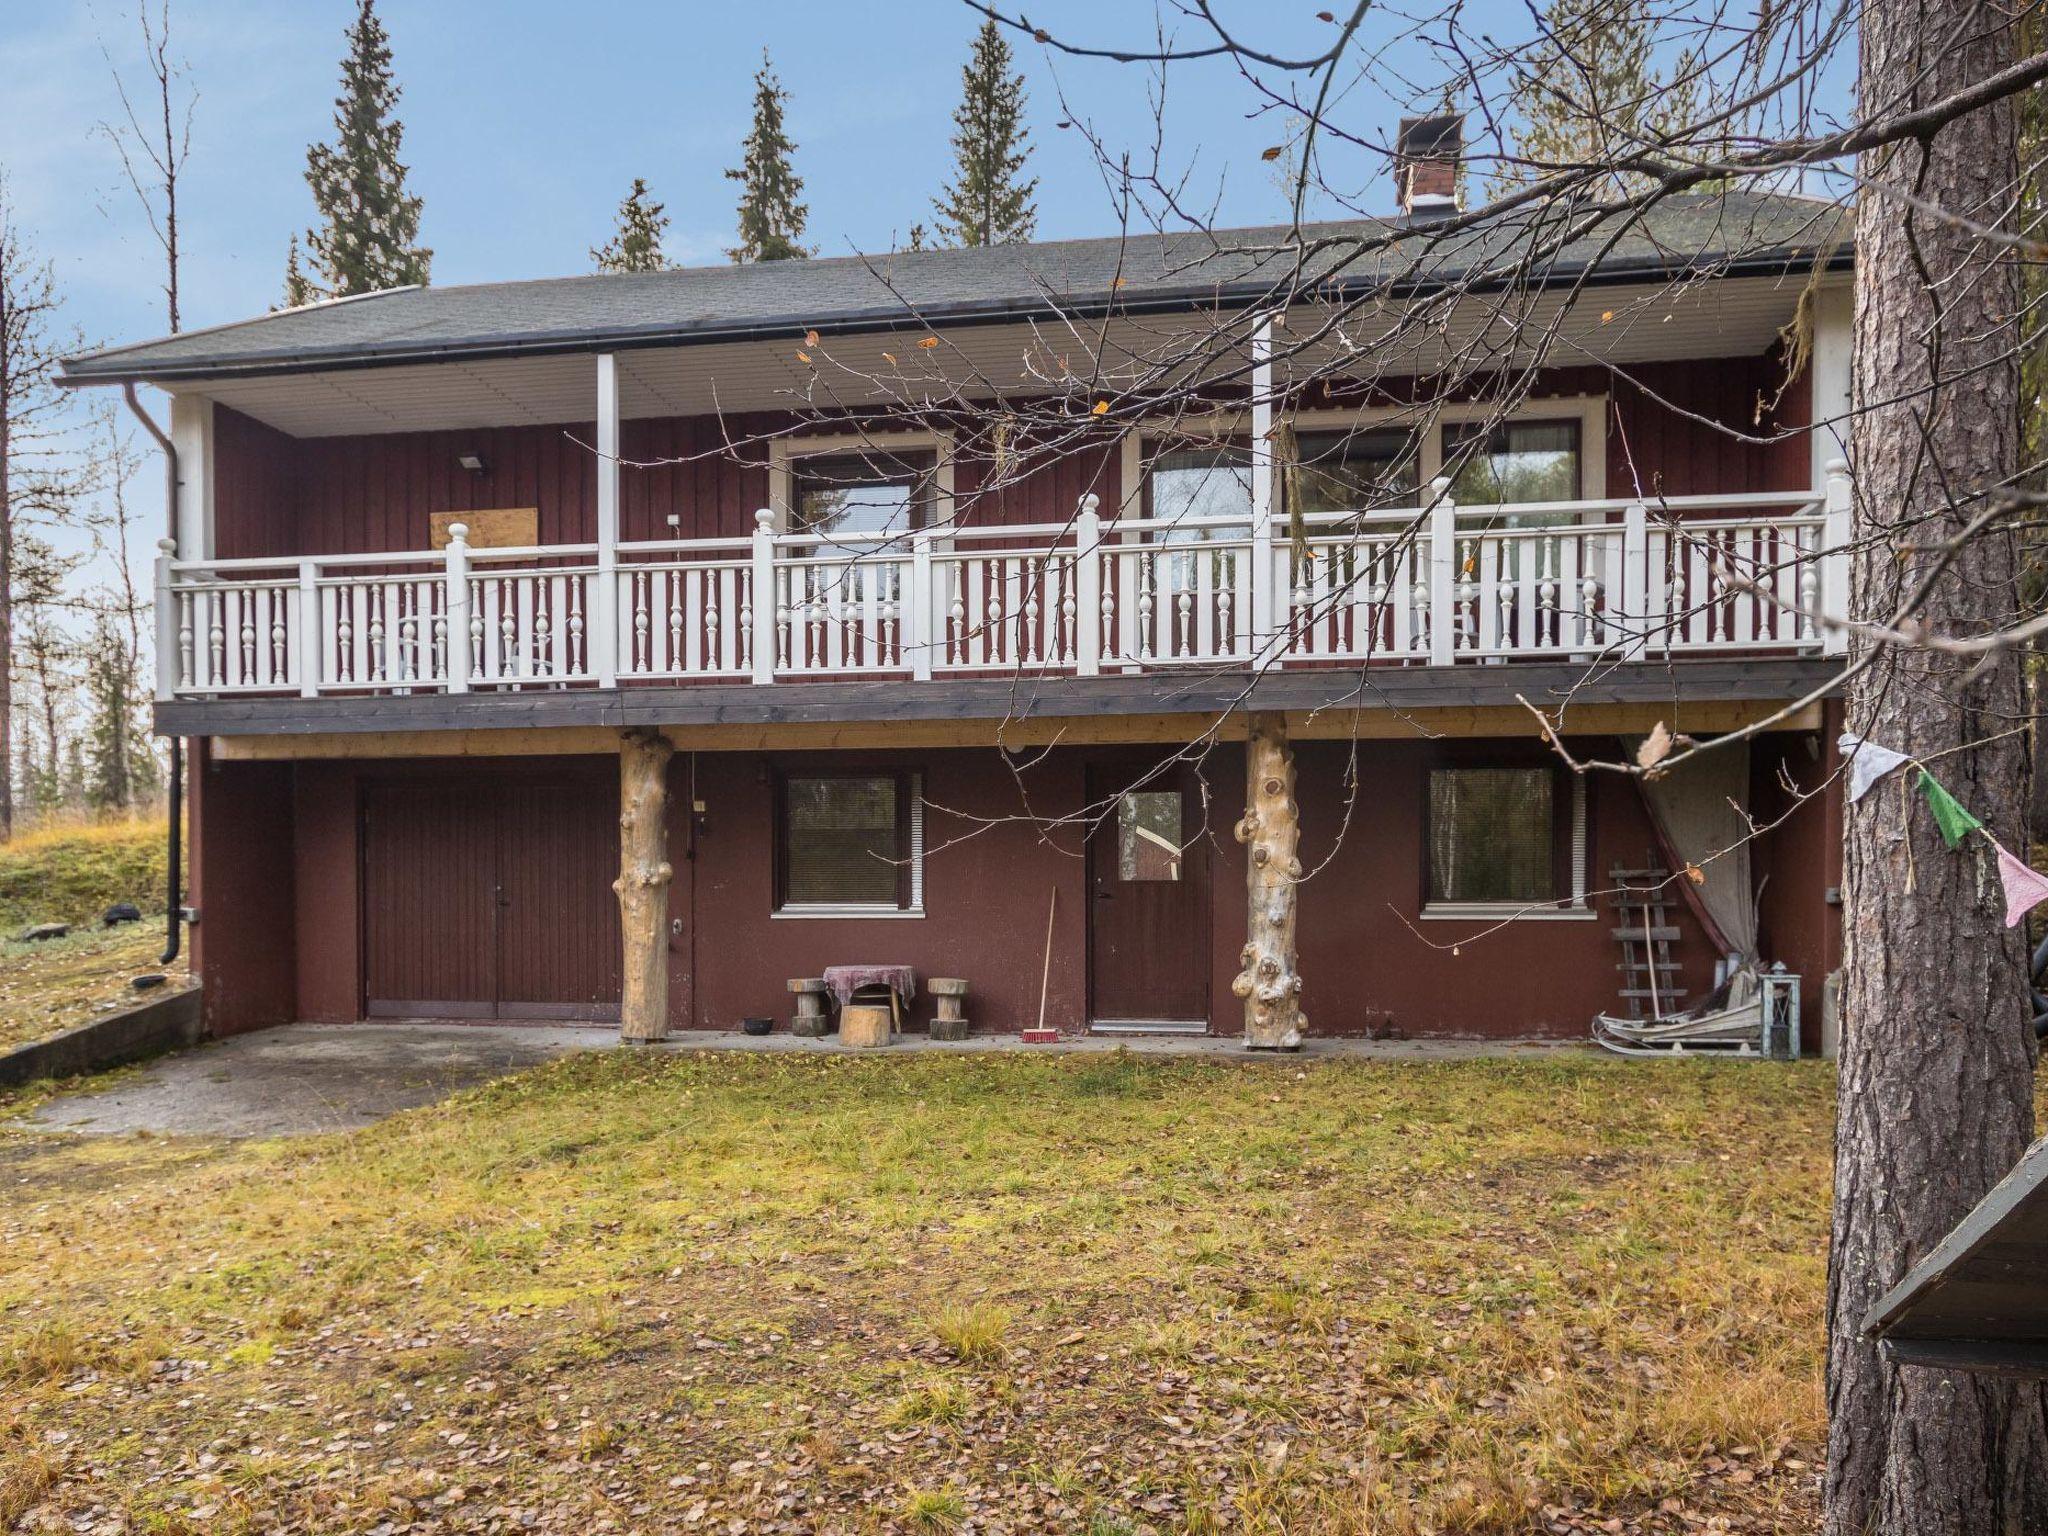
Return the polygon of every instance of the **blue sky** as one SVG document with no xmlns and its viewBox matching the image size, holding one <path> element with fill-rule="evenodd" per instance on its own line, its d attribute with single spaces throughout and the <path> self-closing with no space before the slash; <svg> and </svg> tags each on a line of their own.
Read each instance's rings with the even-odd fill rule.
<svg viewBox="0 0 2048 1536">
<path fill-rule="evenodd" d="M 688 263 L 719 262 L 732 237 L 735 186 L 724 178 L 749 123 L 753 75 L 765 46 L 792 98 L 788 118 L 820 254 L 887 248 L 923 220 L 949 168 L 951 115 L 977 15 L 956 0 L 745 0 L 583 0 L 380 0 L 395 55 L 412 188 L 424 197 L 423 241 L 434 249 L 433 280 L 447 284 L 586 272 L 632 177 L 643 175 L 671 215 L 670 257 Z M 304 169 L 307 144 L 328 138 L 351 0 L 172 0 L 174 51 L 199 94 L 181 199 L 183 319 L 187 329 L 260 314 L 279 298 L 288 238 L 313 219 Z M 145 91 L 133 0 L 3 0 L 0 20 L 0 162 L 19 223 L 54 266 L 67 321 L 88 345 L 145 339 L 165 330 L 160 257 L 100 125 L 119 116 L 107 54 Z M 1020 38 L 1017 57 L 1027 76 L 1041 238 L 1110 233 L 1117 215 L 1084 135 L 1054 126 L 1071 112 L 1114 151 L 1150 158 L 1155 116 L 1148 72 L 1110 63 L 1061 60 Z M 1279 136 L 1279 124 L 1247 115 L 1252 97 L 1226 64 L 1175 67 L 1166 105 L 1167 135 L 1187 199 L 1226 223 L 1256 223 L 1285 215 L 1278 177 L 1258 154 Z M 1050 0 L 1029 7 L 1035 22 L 1077 39 L 1124 43 L 1150 37 L 1157 13 L 1149 0 Z M 1309 6 L 1282 17 L 1262 0 L 1226 0 L 1225 11 L 1266 39 L 1314 49 L 1331 34 Z M 155 482 L 145 467 L 137 497 L 154 529 Z"/>
<path fill-rule="evenodd" d="M 586 271 L 631 177 L 642 174 L 672 215 L 671 256 L 690 262 L 719 260 L 731 237 L 734 186 L 723 178 L 747 126 L 752 75 L 765 45 L 793 96 L 790 120 L 820 253 L 885 248 L 930 215 L 929 199 L 946 175 L 959 69 L 978 18 L 956 0 L 892 0 L 868 5 L 789 0 L 726 4 L 599 0 L 568 8 L 551 0 L 383 0 L 404 96 L 405 147 L 439 284 Z M 200 93 L 184 207 L 186 326 L 243 318 L 276 301 L 288 237 L 312 218 L 303 172 L 307 143 L 327 137 L 350 0 L 172 0 L 176 45 Z M 99 39 L 128 63 L 135 25 L 130 0 L 0 6 L 0 152 L 20 218 L 56 265 L 71 317 L 90 340 L 131 340 L 163 329 L 153 247 L 96 124 L 118 111 Z M 1113 230 L 1116 216 L 1083 136 L 1054 126 L 1069 107 L 1116 147 L 1149 154 L 1153 117 L 1144 71 L 1104 63 L 1056 62 L 1026 40 L 1018 51 L 1029 80 L 1042 238 Z M 1274 174 L 1257 156 L 1276 136 L 1276 124 L 1247 118 L 1248 95 L 1220 64 L 1177 73 L 1167 102 L 1176 169 L 1190 173 L 1190 195 L 1228 222 L 1260 222 L 1283 211 Z M 1124 41 L 1149 35 L 1154 10 L 1143 0 L 1106 6 L 1059 1 L 1030 7 L 1035 22 L 1069 33 Z M 1288 41 L 1321 43 L 1330 33 L 1305 7 Z M 1242 18 L 1269 17 L 1267 6 L 1239 4 Z"/>
<path fill-rule="evenodd" d="M 434 281 L 447 284 L 586 272 L 631 178 L 642 175 L 670 211 L 672 259 L 715 263 L 732 237 L 734 187 L 725 177 L 748 123 L 753 73 L 766 46 L 792 99 L 789 121 L 811 211 L 809 236 L 823 255 L 888 248 L 922 220 L 949 169 L 951 115 L 977 14 L 955 0 L 474 0 L 380 0 L 396 57 L 411 184 L 425 199 L 422 239 L 435 250 Z M 184 319 L 188 328 L 257 315 L 278 299 L 288 238 L 313 218 L 303 174 L 307 144 L 327 138 L 351 0 L 173 0 L 174 50 L 199 93 L 183 195 Z M 69 322 L 88 344 L 141 340 L 165 329 L 158 254 L 99 125 L 119 114 L 104 47 L 142 87 L 133 0 L 0 0 L 0 157 L 18 220 L 55 268 Z M 1154 74 L 1143 67 L 1064 58 L 1019 38 L 1017 56 L 1027 76 L 1041 239 L 1112 233 L 1118 216 L 1087 138 L 1060 119 L 1082 120 L 1109 151 L 1147 164 L 1155 138 Z M 1165 104 L 1166 165 L 1185 204 L 1226 225 L 1284 218 L 1281 179 L 1259 153 L 1284 137 L 1285 119 L 1256 113 L 1257 95 L 1223 62 L 1174 66 Z M 1404 103 L 1385 94 L 1405 78 L 1430 91 L 1443 75 L 1383 4 L 1359 41 L 1378 54 L 1372 84 L 1349 84 L 1335 110 L 1347 129 L 1384 141 Z M 1205 35 L 1165 0 L 1030 0 L 1031 19 L 1064 38 L 1106 45 L 1146 41 L 1161 15 L 1185 42 Z M 1219 13 L 1246 36 L 1279 51 L 1315 52 L 1333 36 L 1316 0 L 1219 0 Z M 1525 0 L 1469 0 L 1458 11 L 1465 29 L 1524 39 L 1532 27 Z M 1366 211 L 1387 211 L 1392 189 L 1377 155 L 1348 151 L 1334 161 L 1359 182 L 1340 189 Z"/>
</svg>

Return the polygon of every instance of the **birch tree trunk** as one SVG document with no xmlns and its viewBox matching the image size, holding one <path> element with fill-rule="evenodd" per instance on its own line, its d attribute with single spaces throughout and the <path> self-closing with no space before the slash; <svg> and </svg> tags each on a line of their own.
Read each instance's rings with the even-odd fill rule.
<svg viewBox="0 0 2048 1536">
<path fill-rule="evenodd" d="M 2043 1387 L 1921 1367 L 1892 1367 L 1858 1334 L 1867 1309 L 2016 1163 L 2032 1136 L 2034 1055 L 2022 937 L 2002 924 L 2001 889 L 1989 848 L 1977 837 L 1950 852 L 1901 772 L 1845 811 L 1844 964 L 1827 1376 L 1830 1432 L 1825 1530 L 1832 1536 L 2007 1536 L 2048 1529 L 2048 1446 Z M 1981 507 L 1975 495 L 2012 479 L 2019 455 L 2018 272 L 2010 253 L 1882 192 L 1903 189 L 1964 219 L 2010 228 L 2018 169 L 2011 101 L 1947 124 L 1930 138 L 1866 155 L 1858 217 L 1853 440 L 1857 520 L 1851 603 L 1856 616 L 1889 621 L 1903 596 L 1933 571 L 1938 549 Z M 2008 732 L 2025 717 L 2020 662 L 2010 651 L 1986 665 L 1915 649 L 1880 658 L 1848 691 L 1848 728 L 1923 760 L 2008 847 L 2025 848 L 2025 746 Z M 1874 0 L 1861 9 L 1862 99 L 1866 113 L 1932 105 L 2014 59 L 2010 12 L 1954 0 Z M 2002 533 L 1968 543 L 1917 616 L 1931 633 L 1977 634 L 2013 620 L 2018 604 L 2016 545 Z"/>
<path fill-rule="evenodd" d="M 1297 893 L 1301 867 L 1298 856 L 1299 814 L 1294 795 L 1295 771 L 1284 715 L 1255 713 L 1248 724 L 1246 809 L 1233 834 L 1247 849 L 1248 908 L 1247 937 L 1233 991 L 1245 1003 L 1245 1045 L 1253 1049 L 1298 1049 L 1306 1020 L 1299 1007 L 1300 978 L 1296 968 Z"/>
<path fill-rule="evenodd" d="M 668 895 L 673 872 L 667 857 L 667 769 L 675 748 L 658 730 L 631 729 L 622 733 L 620 752 L 620 875 L 613 885 L 620 904 L 623 951 L 621 1038 L 626 1041 L 651 1043 L 668 1037 Z"/>
</svg>

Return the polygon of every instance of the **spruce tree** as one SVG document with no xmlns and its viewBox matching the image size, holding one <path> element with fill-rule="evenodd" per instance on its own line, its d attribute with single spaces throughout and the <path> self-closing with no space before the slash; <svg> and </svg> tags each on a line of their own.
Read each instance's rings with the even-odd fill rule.
<svg viewBox="0 0 2048 1536">
<path fill-rule="evenodd" d="M 636 177 L 627 196 L 619 207 L 617 229 L 612 240 L 603 247 L 591 249 L 590 254 L 600 272 L 647 272 L 668 270 L 672 265 L 663 254 L 662 241 L 670 221 L 663 204 L 649 200 L 645 179 Z"/>
<path fill-rule="evenodd" d="M 813 253 L 801 244 L 808 208 L 798 200 L 803 184 L 790 163 L 795 147 L 784 128 L 784 108 L 790 96 L 779 84 L 765 49 L 762 65 L 755 77 L 754 119 L 743 146 L 743 164 L 725 173 L 743 186 L 738 208 L 738 245 L 727 252 L 732 261 L 745 263 L 804 258 Z"/>
<path fill-rule="evenodd" d="M 298 237 L 294 233 L 289 242 L 283 294 L 279 309 L 293 309 L 315 302 L 320 296 L 317 289 L 305 272 L 301 261 Z"/>
<path fill-rule="evenodd" d="M 1014 71 L 1009 42 L 992 18 L 977 33 L 970 61 L 963 68 L 963 97 L 954 115 L 956 172 L 934 204 L 941 236 L 962 247 L 1029 241 L 1035 232 L 1035 178 L 1020 178 L 1030 149 L 1022 119 L 1025 97 L 1022 74 Z"/>
<path fill-rule="evenodd" d="M 401 91 L 392 78 L 392 56 L 385 30 L 375 11 L 375 0 L 359 0 L 357 18 L 346 34 L 350 48 L 342 68 L 342 91 L 335 104 L 335 142 L 309 147 L 306 176 L 323 224 L 307 234 L 307 248 L 322 274 L 326 291 L 338 297 L 428 282 L 432 251 L 416 244 L 422 200 L 406 191 L 407 168 L 399 159 L 403 127 L 393 114 Z"/>
<path fill-rule="evenodd" d="M 147 730 L 142 719 L 137 679 L 122 637 L 104 617 L 96 625 L 87 657 L 85 683 L 88 720 L 86 799 L 98 811 L 127 811 L 155 797 L 154 764 Z"/>
<path fill-rule="evenodd" d="M 1517 123 L 1515 161 L 1503 161 L 1492 179 L 1495 192 L 1527 184 L 1562 169 L 1605 166 L 1633 154 L 1668 131 L 1682 129 L 1697 118 L 1702 97 L 1697 55 L 1686 53 L 1666 73 L 1656 66 L 1657 26 L 1648 0 L 1550 0 L 1543 17 L 1545 35 L 1529 52 L 1510 92 Z M 1610 170 L 1604 179 L 1627 187 L 1633 178 Z"/>
</svg>

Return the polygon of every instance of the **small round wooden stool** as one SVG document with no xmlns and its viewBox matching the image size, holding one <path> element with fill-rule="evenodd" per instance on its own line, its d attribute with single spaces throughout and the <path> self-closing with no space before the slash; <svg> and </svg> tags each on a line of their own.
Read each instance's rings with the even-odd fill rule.
<svg viewBox="0 0 2048 1536">
<path fill-rule="evenodd" d="M 969 1022 L 964 1012 L 964 1000 L 968 990 L 968 983 L 965 979 L 933 977 L 926 983 L 935 1001 L 935 1012 L 929 1027 L 929 1038 L 938 1041 L 958 1041 L 968 1039 Z"/>
<path fill-rule="evenodd" d="M 793 978 L 786 983 L 795 1000 L 791 1031 L 795 1037 L 818 1038 L 827 1034 L 831 1027 L 826 1005 L 827 985 L 823 978 Z"/>
</svg>

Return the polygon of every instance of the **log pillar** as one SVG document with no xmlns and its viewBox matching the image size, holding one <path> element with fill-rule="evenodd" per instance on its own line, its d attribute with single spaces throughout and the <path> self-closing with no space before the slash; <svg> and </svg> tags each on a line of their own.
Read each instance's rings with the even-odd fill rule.
<svg viewBox="0 0 2048 1536">
<path fill-rule="evenodd" d="M 620 874 L 613 887 L 619 901 L 623 948 L 621 1039 L 627 1042 L 655 1042 L 668 1037 L 668 897 L 673 871 L 667 857 L 667 771 L 674 745 L 658 730 L 634 728 L 622 732 L 620 748 Z"/>
<path fill-rule="evenodd" d="M 1284 715 L 1265 713 L 1250 716 L 1247 744 L 1247 807 L 1233 834 L 1247 849 L 1248 908 L 1246 941 L 1232 991 L 1245 1003 L 1245 1046 L 1250 1049 L 1298 1049 L 1306 1020 L 1299 1007 L 1300 978 L 1296 968 L 1299 814 L 1295 798 L 1295 768 Z"/>
</svg>

